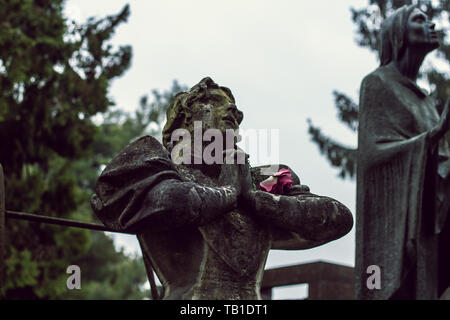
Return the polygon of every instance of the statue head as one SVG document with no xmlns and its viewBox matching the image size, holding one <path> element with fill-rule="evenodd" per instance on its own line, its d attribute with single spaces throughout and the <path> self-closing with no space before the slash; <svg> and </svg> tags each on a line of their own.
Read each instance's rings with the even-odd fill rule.
<svg viewBox="0 0 450 320">
<path fill-rule="evenodd" d="M 183 128 L 192 133 L 194 129 L 194 121 L 201 121 L 203 130 L 212 129 L 217 129 L 224 133 L 226 129 L 237 129 L 243 118 L 243 113 L 237 109 L 234 98 L 229 88 L 218 86 L 211 78 L 206 77 L 188 91 L 178 93 L 172 101 L 167 110 L 167 121 L 163 129 L 163 145 L 170 150 L 171 135 L 174 130 Z"/>
<path fill-rule="evenodd" d="M 381 30 L 380 63 L 381 67 L 393 61 L 398 61 L 403 55 L 408 47 L 414 47 L 427 53 L 439 47 L 439 43 L 437 35 L 434 29 L 435 24 L 428 19 L 427 15 L 423 12 L 415 5 L 406 5 L 393 12 L 383 23 Z"/>
</svg>

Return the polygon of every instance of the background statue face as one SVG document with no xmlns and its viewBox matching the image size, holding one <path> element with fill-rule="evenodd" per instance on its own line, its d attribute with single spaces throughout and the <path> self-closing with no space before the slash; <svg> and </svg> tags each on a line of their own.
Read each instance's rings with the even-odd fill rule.
<svg viewBox="0 0 450 320">
<path fill-rule="evenodd" d="M 424 47 L 430 51 L 436 49 L 439 45 L 438 37 L 436 31 L 434 30 L 435 24 L 428 19 L 427 15 L 417 8 L 415 8 L 408 18 L 407 23 L 407 44 L 410 46 Z"/>
<path fill-rule="evenodd" d="M 209 98 L 205 101 L 195 101 L 191 107 L 192 113 L 192 117 L 189 119 L 188 130 L 193 128 L 193 121 L 202 121 L 203 130 L 212 129 L 217 129 L 224 132 L 228 129 L 238 129 L 239 124 L 242 120 L 243 116 L 242 112 L 238 110 L 235 104 L 223 90 L 219 89 L 210 90 Z"/>
<path fill-rule="evenodd" d="M 405 5 L 395 11 L 389 16 L 385 20 L 382 25 L 381 34 L 380 59 L 380 65 L 385 66 L 391 62 L 400 60 L 408 47 L 418 49 L 417 52 L 429 52 L 435 49 L 439 46 L 438 38 L 434 29 L 435 24 L 430 21 L 425 13 L 418 9 L 416 5 Z"/>
</svg>

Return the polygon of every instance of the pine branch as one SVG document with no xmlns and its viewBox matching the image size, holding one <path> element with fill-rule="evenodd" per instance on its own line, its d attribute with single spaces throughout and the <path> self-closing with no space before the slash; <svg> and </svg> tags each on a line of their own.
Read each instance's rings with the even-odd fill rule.
<svg viewBox="0 0 450 320">
<path fill-rule="evenodd" d="M 308 132 L 311 136 L 311 140 L 317 145 L 321 154 L 325 156 L 332 166 L 340 169 L 339 177 L 344 178 L 354 179 L 356 172 L 356 149 L 349 148 L 327 136 L 323 134 L 318 127 L 313 126 L 312 121 L 308 118 Z"/>
<path fill-rule="evenodd" d="M 353 100 L 343 93 L 339 92 L 335 90 L 333 93 L 335 101 L 335 105 L 338 110 L 338 118 L 350 129 L 354 132 L 356 132 L 358 128 L 358 115 L 359 107 Z"/>
</svg>

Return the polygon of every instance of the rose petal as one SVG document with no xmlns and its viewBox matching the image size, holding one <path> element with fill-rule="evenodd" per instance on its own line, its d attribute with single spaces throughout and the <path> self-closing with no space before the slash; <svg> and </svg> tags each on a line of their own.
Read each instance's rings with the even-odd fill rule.
<svg viewBox="0 0 450 320">
<path fill-rule="evenodd" d="M 291 171 L 288 169 L 282 169 L 276 173 L 260 183 L 260 190 L 262 190 L 274 194 L 278 194 L 282 195 L 288 192 L 288 190 L 292 187 L 293 179 L 292 181 Z"/>
<path fill-rule="evenodd" d="M 278 177 L 278 180 L 277 185 L 280 186 L 281 192 L 283 192 L 279 194 L 285 194 L 292 186 L 293 181 L 291 175 L 289 174 L 290 175 L 286 175 Z"/>
<path fill-rule="evenodd" d="M 278 177 L 270 176 L 269 178 L 261 182 L 259 186 L 260 186 L 260 190 L 266 191 L 268 192 L 272 192 L 272 190 L 277 184 Z"/>
<path fill-rule="evenodd" d="M 289 175 L 291 174 L 291 170 L 287 169 L 282 169 L 280 170 L 276 173 L 273 175 L 276 177 L 280 176 Z"/>
</svg>

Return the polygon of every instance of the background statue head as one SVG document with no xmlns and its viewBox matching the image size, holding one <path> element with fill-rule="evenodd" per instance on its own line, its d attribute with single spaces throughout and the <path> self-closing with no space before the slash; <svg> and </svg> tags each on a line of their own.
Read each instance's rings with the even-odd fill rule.
<svg viewBox="0 0 450 320">
<path fill-rule="evenodd" d="M 229 88 L 219 86 L 211 78 L 206 77 L 188 91 L 178 93 L 172 101 L 167 110 L 167 120 L 162 133 L 164 146 L 170 150 L 172 149 L 171 142 L 171 136 L 173 131 L 177 129 L 183 128 L 192 133 L 194 128 L 194 121 L 202 121 L 203 130 L 215 128 L 223 132 L 227 129 L 237 129 L 243 118 L 243 113 L 237 109 L 234 98 Z"/>
<path fill-rule="evenodd" d="M 435 24 L 430 21 L 425 13 L 424 13 L 415 5 L 406 5 L 393 12 L 390 16 L 386 18 L 382 25 L 381 32 L 380 61 L 381 66 L 387 65 L 392 61 L 397 61 L 402 58 L 407 48 L 414 46 L 423 50 L 427 53 L 439 47 L 439 44 L 436 32 L 434 30 Z"/>
</svg>

